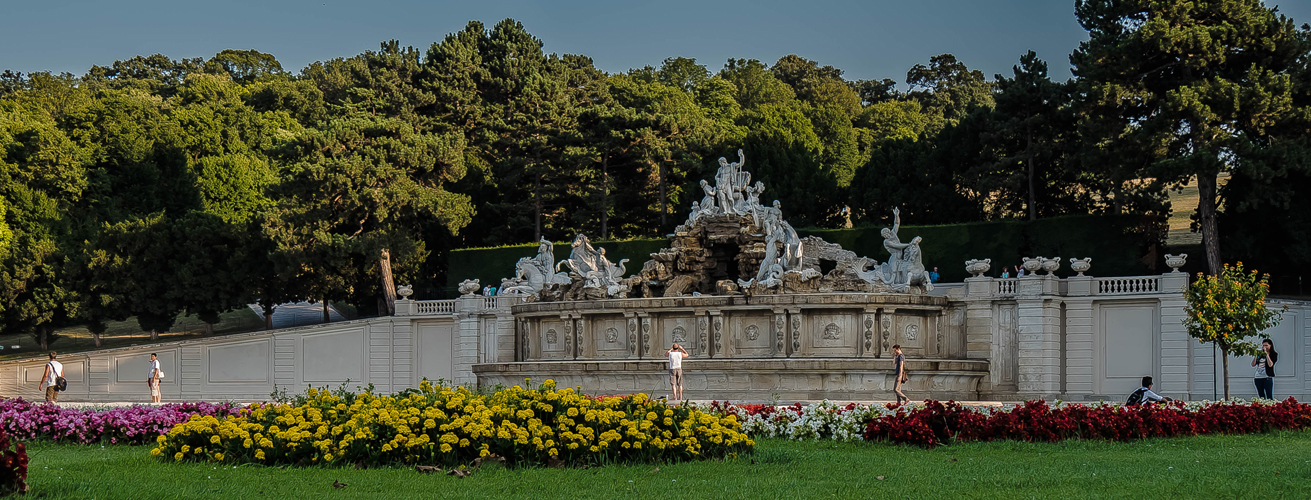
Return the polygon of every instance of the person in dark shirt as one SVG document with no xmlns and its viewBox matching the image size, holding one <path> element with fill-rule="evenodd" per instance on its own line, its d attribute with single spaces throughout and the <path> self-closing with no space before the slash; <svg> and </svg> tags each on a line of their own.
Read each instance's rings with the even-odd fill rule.
<svg viewBox="0 0 1311 500">
<path fill-rule="evenodd" d="M 902 391 L 903 384 L 908 381 L 908 377 L 905 364 L 906 358 L 902 351 L 901 346 L 898 344 L 892 347 L 895 354 L 894 361 L 894 371 L 895 375 L 894 388 L 894 394 L 896 395 L 898 404 L 909 403 L 910 399 Z"/>
</svg>

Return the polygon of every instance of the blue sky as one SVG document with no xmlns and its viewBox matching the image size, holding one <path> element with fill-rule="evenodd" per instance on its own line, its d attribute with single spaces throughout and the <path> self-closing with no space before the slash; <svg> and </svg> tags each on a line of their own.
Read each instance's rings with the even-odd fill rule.
<svg viewBox="0 0 1311 500">
<path fill-rule="evenodd" d="M 171 58 L 208 57 L 223 49 L 254 49 L 274 54 L 287 70 L 298 71 L 310 62 L 357 54 L 391 38 L 422 49 L 475 19 L 489 26 L 509 16 L 523 22 L 528 31 L 544 41 L 546 52 L 588 54 L 601 69 L 612 73 L 659 62 L 670 56 L 693 57 L 716 72 L 729 57 L 756 58 L 770 64 L 789 52 L 843 69 L 847 79 L 892 78 L 902 82 L 909 67 L 939 53 L 951 52 L 971 68 L 1008 75 L 1021 54 L 1032 48 L 1049 64 L 1053 78 L 1069 78 L 1068 55 L 1086 36 L 1073 17 L 1073 0 L 767 1 L 683 1 L 636 2 L 488 0 L 473 2 L 380 0 L 368 2 L 320 0 L 199 2 L 183 0 L 60 1 L 0 0 L 0 69 L 83 73 L 93 64 L 107 65 L 118 59 L 161 52 Z M 1311 1 L 1288 2 L 1279 9 L 1300 24 L 1311 21 Z"/>
</svg>

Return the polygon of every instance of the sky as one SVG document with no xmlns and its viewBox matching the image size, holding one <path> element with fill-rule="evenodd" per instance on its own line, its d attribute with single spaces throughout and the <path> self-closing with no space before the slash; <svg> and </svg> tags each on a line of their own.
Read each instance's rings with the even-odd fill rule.
<svg viewBox="0 0 1311 500">
<path fill-rule="evenodd" d="M 1087 35 L 1073 17 L 1073 0 L 933 0 L 685 1 L 516 1 L 486 0 L 469 2 L 398 0 L 350 1 L 341 0 L 191 1 L 121 0 L 113 2 L 85 0 L 20 1 L 0 0 L 0 70 L 84 73 L 93 65 L 106 66 L 119 59 L 161 53 L 175 59 L 211 56 L 224 49 L 253 49 L 273 54 L 288 71 L 298 71 L 311 62 L 355 55 L 392 39 L 423 50 L 476 19 L 490 27 L 504 18 L 515 18 L 544 43 L 545 52 L 590 55 L 599 69 L 612 73 L 659 63 L 667 57 L 692 57 L 715 73 L 728 58 L 755 58 L 769 65 L 784 55 L 794 54 L 842 69 L 848 80 L 891 78 L 903 83 L 908 69 L 936 54 L 951 53 L 972 69 L 1009 76 L 1020 55 L 1031 49 L 1048 62 L 1053 79 L 1070 78 L 1068 56 Z M 1280 10 L 1299 25 L 1311 21 L 1311 0 L 1280 4 Z"/>
</svg>

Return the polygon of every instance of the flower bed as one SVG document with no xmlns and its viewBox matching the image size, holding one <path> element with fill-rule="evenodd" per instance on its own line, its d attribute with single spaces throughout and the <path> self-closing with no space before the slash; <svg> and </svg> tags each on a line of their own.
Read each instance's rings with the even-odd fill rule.
<svg viewBox="0 0 1311 500">
<path fill-rule="evenodd" d="M 1020 440 L 1027 441 L 1057 441 L 1067 439 L 1099 439 L 1122 441 L 1145 438 L 1208 434 L 1235 434 L 1263 432 L 1275 429 L 1311 429 L 1311 406 L 1290 398 L 1284 401 L 1214 402 L 1156 404 L 1130 407 L 1114 404 L 1063 404 L 1053 407 L 1042 401 L 1031 401 L 1009 409 L 967 407 L 953 401 L 941 402 L 931 400 L 916 406 L 893 406 L 835 405 L 827 401 L 812 405 L 779 406 L 711 404 L 715 411 L 738 416 L 743 422 L 742 427 L 749 435 L 801 439 L 865 440 L 919 445 L 929 447 L 956 441 Z"/>
<path fill-rule="evenodd" d="M 20 443 L 16 445 L 14 449 L 10 449 L 11 444 L 8 436 L 0 431 L 0 496 L 7 496 L 13 494 L 21 494 L 29 491 L 26 483 L 28 466 L 28 457 L 24 444 Z"/>
<path fill-rule="evenodd" d="M 149 443 L 175 426 L 188 420 L 194 415 L 210 415 L 222 417 L 235 413 L 240 408 L 234 404 L 189 403 L 152 406 L 141 405 L 106 409 L 71 409 L 49 404 L 36 404 L 18 398 L 0 401 L 0 431 L 12 439 L 27 441 L 44 437 L 61 443 L 70 441 L 83 444 L 99 442 L 138 444 Z"/>
<path fill-rule="evenodd" d="M 755 443 L 742 432 L 736 416 L 706 413 L 688 406 L 671 406 L 640 394 L 596 399 L 579 395 L 570 389 L 556 390 L 551 380 L 532 391 L 515 386 L 489 395 L 474 394 L 465 389 L 421 384 L 421 388 L 389 396 L 311 390 L 295 405 L 253 405 L 238 415 L 225 418 L 198 416 L 160 436 L 152 454 L 166 460 L 305 465 L 318 463 L 462 465 L 493 455 L 504 458 L 510 465 L 586 465 L 619 462 L 666 462 L 731 456 L 751 450 Z"/>
</svg>

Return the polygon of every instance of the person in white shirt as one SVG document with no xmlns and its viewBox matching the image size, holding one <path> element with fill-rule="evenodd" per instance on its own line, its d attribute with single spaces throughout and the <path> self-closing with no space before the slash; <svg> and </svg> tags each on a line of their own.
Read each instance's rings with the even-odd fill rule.
<svg viewBox="0 0 1311 500">
<path fill-rule="evenodd" d="M 57 353 L 52 350 L 49 354 L 49 361 L 45 368 L 39 387 L 45 391 L 45 401 L 51 403 L 57 402 L 58 392 L 57 385 L 57 379 L 63 376 L 63 370 L 62 363 L 56 361 Z"/>
<path fill-rule="evenodd" d="M 1129 406 L 1135 406 L 1143 403 L 1152 402 L 1168 402 L 1174 399 L 1156 394 L 1151 389 L 1153 385 L 1153 378 L 1149 376 L 1142 377 L 1142 386 L 1130 396 L 1126 404 Z"/>
<path fill-rule="evenodd" d="M 161 396 L 159 384 L 162 372 L 156 353 L 152 353 L 150 357 L 151 358 L 147 381 L 151 396 L 151 402 L 156 403 L 161 402 Z"/>
<path fill-rule="evenodd" d="M 681 366 L 681 360 L 689 355 L 687 351 L 676 342 L 665 354 L 668 359 L 669 365 L 669 376 L 673 394 L 672 400 L 677 401 L 681 400 L 683 395 L 683 374 Z"/>
</svg>

